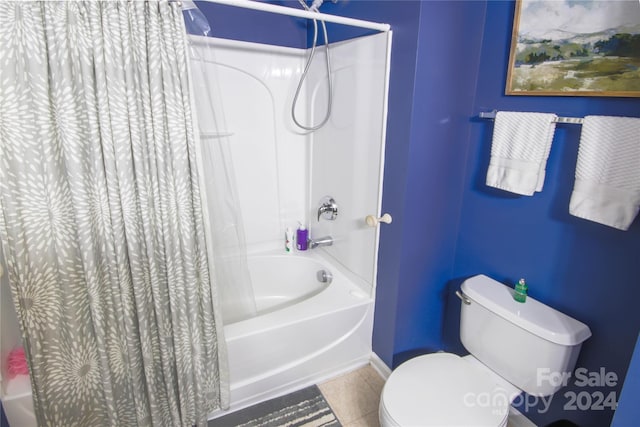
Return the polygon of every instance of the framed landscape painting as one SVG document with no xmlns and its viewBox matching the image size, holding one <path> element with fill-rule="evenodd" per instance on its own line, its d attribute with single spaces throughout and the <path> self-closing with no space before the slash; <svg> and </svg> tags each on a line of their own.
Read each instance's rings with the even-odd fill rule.
<svg viewBox="0 0 640 427">
<path fill-rule="evenodd" d="M 613 96 L 640 97 L 640 0 L 517 0 L 515 12 L 507 81 L 506 94 L 512 95 Z"/>
</svg>

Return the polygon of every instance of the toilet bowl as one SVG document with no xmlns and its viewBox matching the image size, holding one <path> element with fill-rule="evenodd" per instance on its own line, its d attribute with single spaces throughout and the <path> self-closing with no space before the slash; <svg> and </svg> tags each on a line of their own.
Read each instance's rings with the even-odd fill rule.
<svg viewBox="0 0 640 427">
<path fill-rule="evenodd" d="M 483 275 L 478 275 L 466 280 L 461 287 L 462 295 L 460 331 L 462 343 L 471 354 L 463 357 L 450 353 L 435 353 L 416 357 L 402 364 L 392 372 L 383 388 L 379 409 L 380 427 L 399 426 L 403 427 L 456 426 L 498 427 L 507 425 L 510 406 L 514 398 L 524 391 L 532 395 L 543 396 L 555 393 L 560 387 L 557 383 L 548 384 L 537 378 L 538 369 L 543 368 L 552 372 L 568 372 L 573 370 L 581 345 L 592 333 L 586 325 L 531 298 L 523 304 L 513 300 L 513 290 Z"/>
<path fill-rule="evenodd" d="M 506 425 L 512 396 L 519 394 L 516 388 L 512 386 L 506 388 L 501 385 L 499 380 L 459 356 L 449 353 L 435 353 L 412 359 L 399 366 L 385 384 L 379 410 L 381 426 L 485 426 L 498 427 Z"/>
</svg>

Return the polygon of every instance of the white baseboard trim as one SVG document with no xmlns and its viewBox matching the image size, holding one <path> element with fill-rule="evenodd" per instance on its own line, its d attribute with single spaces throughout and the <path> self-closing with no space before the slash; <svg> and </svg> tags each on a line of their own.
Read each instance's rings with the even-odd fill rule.
<svg viewBox="0 0 640 427">
<path fill-rule="evenodd" d="M 373 368 L 386 380 L 387 380 L 390 375 L 392 371 L 380 357 L 372 351 L 370 358 L 370 362 Z"/>
</svg>

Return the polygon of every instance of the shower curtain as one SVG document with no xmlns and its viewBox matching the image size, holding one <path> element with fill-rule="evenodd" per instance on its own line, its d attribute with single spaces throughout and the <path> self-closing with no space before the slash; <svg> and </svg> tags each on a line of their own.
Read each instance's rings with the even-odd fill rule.
<svg viewBox="0 0 640 427">
<path fill-rule="evenodd" d="M 219 314 L 211 297 L 190 103 L 184 24 L 177 3 L 148 1 L 62 2 L 0 2 L 0 232 L 30 371 L 36 416 L 41 426 L 178 426 L 205 425 L 207 413 L 228 403 L 226 371 Z"/>
<path fill-rule="evenodd" d="M 210 35 L 211 29 L 206 17 L 192 1 L 182 1 L 182 7 L 188 38 L 194 111 L 194 120 L 197 124 L 196 139 L 200 142 L 202 190 L 206 197 L 205 211 L 215 215 L 204 215 L 210 220 L 204 224 L 209 241 L 209 258 L 217 285 L 216 289 L 223 322 L 229 324 L 255 316 L 257 311 L 253 287 L 248 265 L 245 234 L 230 145 L 232 143 L 226 120 L 218 83 L 215 51 L 209 44 L 206 37 Z"/>
<path fill-rule="evenodd" d="M 224 323 L 229 324 L 255 316 L 257 311 L 251 277 L 248 266 L 246 242 L 239 199 L 235 182 L 235 174 L 230 144 L 232 137 L 223 133 L 228 131 L 220 96 L 212 96 L 219 93 L 215 63 L 215 51 L 201 38 L 189 36 L 190 61 L 192 76 L 195 109 L 201 143 L 202 175 L 204 179 L 202 191 L 206 196 L 208 212 L 213 213 L 208 224 L 208 234 L 212 243 L 209 247 L 219 295 L 219 303 Z"/>
</svg>

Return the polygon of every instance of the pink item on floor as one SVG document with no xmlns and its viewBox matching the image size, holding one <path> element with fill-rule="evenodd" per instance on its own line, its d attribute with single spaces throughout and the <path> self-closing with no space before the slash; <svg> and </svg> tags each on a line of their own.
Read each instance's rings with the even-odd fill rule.
<svg viewBox="0 0 640 427">
<path fill-rule="evenodd" d="M 10 379 L 18 375 L 28 375 L 29 373 L 24 350 L 22 347 L 18 347 L 10 352 L 7 358 L 7 371 Z"/>
</svg>

